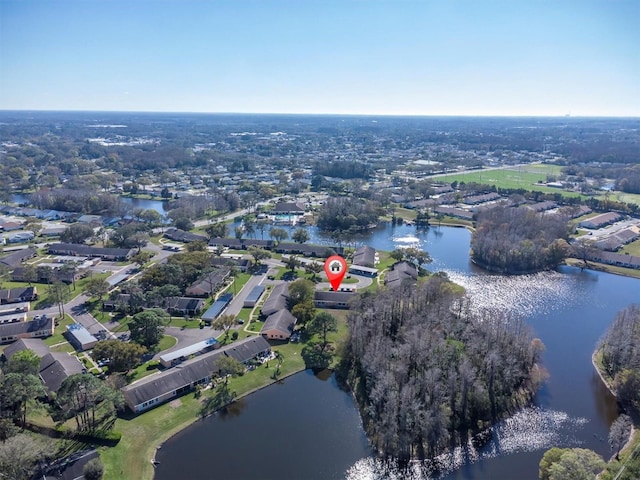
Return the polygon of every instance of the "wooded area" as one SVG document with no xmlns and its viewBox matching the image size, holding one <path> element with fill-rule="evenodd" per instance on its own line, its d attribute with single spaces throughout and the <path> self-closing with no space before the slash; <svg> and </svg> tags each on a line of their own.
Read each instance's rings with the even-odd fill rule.
<svg viewBox="0 0 640 480">
<path fill-rule="evenodd" d="M 354 391 L 362 415 L 364 427 L 375 448 L 382 454 L 402 459 L 431 457 L 467 440 L 468 436 L 488 426 L 514 409 L 528 403 L 546 375 L 537 364 L 543 346 L 520 321 L 499 312 L 489 312 L 479 315 L 472 314 L 467 300 L 455 293 L 448 279 L 435 275 L 412 291 L 386 291 L 362 298 L 349 315 L 350 335 L 342 371 Z"/>
<path fill-rule="evenodd" d="M 527 273 L 554 268 L 562 262 L 569 252 L 567 240 L 569 234 L 568 219 L 560 215 L 548 215 L 537 213 L 525 208 L 497 207 L 481 212 L 478 216 L 477 226 L 471 240 L 471 255 L 474 262 L 487 269 L 503 273 Z"/>
</svg>

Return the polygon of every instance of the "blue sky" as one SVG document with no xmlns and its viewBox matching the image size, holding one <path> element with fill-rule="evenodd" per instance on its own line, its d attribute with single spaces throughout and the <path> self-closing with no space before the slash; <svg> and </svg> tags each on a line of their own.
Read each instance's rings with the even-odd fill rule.
<svg viewBox="0 0 640 480">
<path fill-rule="evenodd" d="M 443 115 L 565 115 L 640 116 L 640 0 L 507 0 L 288 0 L 126 0 L 0 0 L 0 109 L 116 110 L 149 111 Z"/>
</svg>

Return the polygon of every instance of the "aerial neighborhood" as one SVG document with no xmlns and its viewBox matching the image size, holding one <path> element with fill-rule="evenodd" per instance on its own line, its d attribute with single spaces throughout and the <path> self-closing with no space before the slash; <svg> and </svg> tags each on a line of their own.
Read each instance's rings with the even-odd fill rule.
<svg viewBox="0 0 640 480">
<path fill-rule="evenodd" d="M 0 339 L 4 381 L 23 382 L 50 414 L 31 412 L 26 396 L 0 412 L 22 428 L 78 439 L 82 447 L 98 445 L 107 478 L 118 478 L 120 456 L 127 455 L 128 478 L 152 478 L 155 450 L 173 431 L 221 409 L 241 396 L 306 369 L 342 371 L 353 389 L 366 377 L 368 388 L 394 389 L 362 360 L 384 369 L 383 351 L 405 365 L 413 361 L 402 356 L 420 350 L 415 331 L 451 332 L 433 351 L 441 352 L 467 341 L 464 332 L 476 319 L 474 311 L 460 308 L 464 288 L 448 279 L 452 271 L 430 252 L 430 243 L 464 229 L 470 237 L 463 250 L 471 265 L 503 276 L 571 268 L 640 277 L 640 209 L 637 166 L 588 162 L 558 135 L 552 121 L 547 127 L 556 144 L 547 139 L 544 148 L 519 148 L 508 132 L 491 124 L 477 126 L 494 136 L 499 148 L 478 147 L 476 133 L 453 130 L 438 140 L 413 132 L 400 147 L 393 133 L 403 122 L 364 128 L 365 119 L 348 119 L 339 138 L 284 121 L 274 136 L 269 122 L 248 123 L 241 129 L 223 122 L 201 125 L 210 141 L 193 132 L 186 135 L 187 153 L 173 149 L 173 123 L 158 132 L 135 118 L 115 136 L 107 121 L 90 127 L 82 114 L 55 144 L 69 152 L 61 162 L 46 157 L 50 144 L 23 140 L 32 127 L 13 119 L 17 132 L 3 137 L 0 219 Z M 477 371 L 476 407 L 446 427 L 451 431 L 464 425 L 490 425 L 492 415 L 516 401 L 507 387 L 499 405 L 481 384 L 487 372 Z M 540 356 L 530 339 L 520 335 L 504 349 L 533 363 L 521 362 L 519 401 L 533 399 L 542 378 L 532 376 Z M 365 429 L 371 439 L 381 439 L 380 419 L 363 413 Z M 362 389 L 355 398 L 369 413 L 379 398 Z M 462 370 L 489 353 L 474 345 Z M 334 255 L 347 261 L 338 289 L 331 286 L 331 276 L 342 270 Z M 436 453 L 447 449 L 442 431 L 428 447 Z M 401 458 L 401 445 L 375 446 Z M 141 451 L 130 451 L 132 431 L 140 436 Z M 425 329 L 410 322 L 423 317 L 434 323 Z M 62 454 L 48 460 L 50 469 L 58 467 Z M 165 428 L 154 424 L 157 415 L 168 418 Z M 318 131 L 335 128 L 318 118 Z M 92 400 L 79 405 L 75 399 L 86 393 Z M 450 127 L 426 122 L 424 129 Z M 55 125 L 55 120 L 42 116 L 43 125 Z M 593 143 L 602 140 L 594 126 Z M 518 383 L 503 377 L 505 386 Z"/>
</svg>

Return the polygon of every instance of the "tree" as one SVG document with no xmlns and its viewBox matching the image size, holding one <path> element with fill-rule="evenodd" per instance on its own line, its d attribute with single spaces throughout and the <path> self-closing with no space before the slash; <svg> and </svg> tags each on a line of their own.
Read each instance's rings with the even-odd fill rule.
<svg viewBox="0 0 640 480">
<path fill-rule="evenodd" d="M 0 418 L 0 442 L 4 443 L 8 439 L 16 435 L 21 431 L 19 427 L 15 425 L 14 421 L 9 418 Z"/>
<path fill-rule="evenodd" d="M 67 228 L 61 235 L 60 238 L 62 242 L 78 244 L 81 244 L 92 237 L 94 233 L 93 229 L 88 225 L 81 223 L 74 223 Z"/>
<path fill-rule="evenodd" d="M 292 235 L 292 240 L 293 238 L 294 242 L 302 244 L 306 242 L 310 239 L 310 236 L 306 229 L 302 228 L 298 228 Z"/>
<path fill-rule="evenodd" d="M 146 251 L 140 251 L 134 255 L 131 259 L 139 268 L 141 268 L 154 256 L 152 252 Z"/>
<path fill-rule="evenodd" d="M 397 262 L 401 262 L 405 257 L 405 253 L 404 249 L 397 249 L 399 248 L 395 249 L 390 253 L 390 257 L 396 261 Z"/>
<path fill-rule="evenodd" d="M 285 265 L 290 269 L 292 273 L 294 272 L 296 268 L 300 266 L 301 262 L 300 261 L 296 256 L 291 255 L 285 260 L 284 261 Z"/>
<path fill-rule="evenodd" d="M 85 288 L 85 293 L 93 297 L 98 297 L 98 301 L 102 301 L 102 299 L 109 291 L 111 287 L 109 283 L 105 279 L 98 277 L 90 277 L 87 281 Z"/>
<path fill-rule="evenodd" d="M 99 457 L 91 460 L 84 466 L 83 471 L 84 478 L 87 480 L 101 480 L 103 475 L 103 469 L 104 471 L 103 465 Z"/>
<path fill-rule="evenodd" d="M 582 260 L 583 264 L 582 268 L 588 268 L 589 265 L 588 262 L 598 250 L 594 245 L 594 242 L 589 240 L 577 240 L 572 244 L 571 249 L 571 255 L 580 260 Z"/>
<path fill-rule="evenodd" d="M 150 349 L 154 349 L 158 345 L 162 338 L 164 333 L 164 328 L 162 318 L 156 313 L 150 310 L 147 310 L 133 315 L 132 321 L 128 324 L 131 334 L 131 338 L 133 341 Z"/>
<path fill-rule="evenodd" d="M 615 450 L 615 456 L 616 460 L 619 460 L 619 453 L 629 438 L 631 430 L 633 424 L 631 418 L 627 415 L 623 414 L 615 419 L 610 428 L 608 440 L 612 450 Z"/>
<path fill-rule="evenodd" d="M 9 407 L 20 420 L 24 426 L 26 423 L 26 417 L 29 402 L 33 400 L 46 395 L 47 391 L 39 378 L 35 374 L 9 373 L 0 378 L 0 405 L 3 409 Z"/>
<path fill-rule="evenodd" d="M 225 379 L 224 384 L 228 384 L 229 377 L 234 377 L 240 375 L 244 373 L 245 368 L 243 364 L 237 360 L 231 357 L 227 357 L 226 355 L 221 355 L 214 361 L 214 375 Z"/>
<path fill-rule="evenodd" d="M 298 323 L 304 324 L 314 318 L 315 312 L 315 307 L 312 301 L 306 301 L 299 303 L 292 307 L 291 310 L 292 315 L 297 319 Z"/>
<path fill-rule="evenodd" d="M 229 229 L 227 224 L 223 222 L 217 222 L 209 225 L 205 228 L 205 232 L 209 235 L 210 238 L 223 238 L 227 236 L 229 232 Z"/>
<path fill-rule="evenodd" d="M 271 228 L 269 232 L 269 236 L 273 239 L 274 239 L 277 244 L 288 238 L 288 234 L 286 230 L 281 228 L 273 227 L 275 228 Z"/>
<path fill-rule="evenodd" d="M 329 344 L 327 336 L 329 332 L 337 332 L 337 319 L 332 315 L 326 312 L 321 312 L 316 315 L 311 323 L 311 330 L 320 335 L 322 339 L 320 352 L 324 352 Z"/>
<path fill-rule="evenodd" d="M 36 266 L 32 264 L 26 264 L 23 268 L 23 274 L 22 272 L 23 281 L 27 282 L 31 285 L 38 280 L 38 274 Z"/>
<path fill-rule="evenodd" d="M 319 263 L 312 261 L 308 261 L 310 262 L 305 263 L 305 272 L 310 275 L 311 280 L 313 281 L 317 279 L 317 275 L 323 270 L 323 266 Z"/>
<path fill-rule="evenodd" d="M 99 425 L 95 415 L 99 406 L 106 411 L 104 416 L 111 416 L 123 403 L 122 394 L 110 387 L 103 381 L 93 375 L 87 373 L 73 374 L 64 380 L 57 394 L 57 401 L 62 411 L 68 418 L 73 417 L 75 418 L 78 431 L 92 431 Z"/>
<path fill-rule="evenodd" d="M 45 446 L 30 435 L 24 433 L 20 433 L 8 439 L 4 442 L 0 444 L 0 470 L 2 478 L 14 480 L 26 480 L 31 478 L 35 472 L 38 461 L 44 456 L 45 450 Z"/>
<path fill-rule="evenodd" d="M 241 240 L 242 240 L 243 234 L 244 234 L 244 230 L 243 226 L 236 226 L 234 230 L 234 235 L 236 239 Z"/>
<path fill-rule="evenodd" d="M 40 358 L 33 350 L 25 349 L 14 354 L 9 361 L 5 368 L 3 369 L 5 374 L 12 373 L 38 375 L 40 362 Z"/>
<path fill-rule="evenodd" d="M 260 264 L 262 260 L 269 258 L 271 258 L 271 254 L 268 250 L 252 247 L 250 247 L 249 250 L 250 255 L 254 258 L 254 262 L 255 266 Z"/>
<path fill-rule="evenodd" d="M 571 448 L 563 449 L 553 448 L 545 453 L 540 463 L 539 476 L 540 480 L 594 480 L 597 474 L 604 469 L 605 463 L 599 455 L 590 450 L 578 448 Z"/>
<path fill-rule="evenodd" d="M 141 361 L 142 357 L 147 351 L 145 347 L 133 342 L 128 343 L 117 340 L 106 340 L 97 342 L 92 350 L 91 355 L 94 360 L 99 361 L 108 362 L 110 372 L 126 372 L 138 365 Z"/>
<path fill-rule="evenodd" d="M 290 284 L 289 289 L 289 306 L 291 308 L 300 303 L 309 302 L 313 303 L 315 288 L 314 283 L 307 279 L 298 279 Z"/>
<path fill-rule="evenodd" d="M 207 251 L 207 244 L 205 241 L 201 240 L 198 240 L 190 242 L 186 245 L 186 248 L 187 252 L 203 251 Z"/>
<path fill-rule="evenodd" d="M 224 339 L 225 343 L 228 340 L 229 332 L 232 326 L 236 324 L 236 320 L 234 315 L 222 315 L 212 322 L 212 327 L 219 330 L 223 331 L 225 335 Z"/>
<path fill-rule="evenodd" d="M 50 297 L 57 305 L 59 309 L 60 317 L 64 318 L 65 313 L 64 308 L 64 304 L 69 300 L 71 296 L 70 287 L 61 281 L 57 281 L 49 286 L 49 293 Z"/>
</svg>

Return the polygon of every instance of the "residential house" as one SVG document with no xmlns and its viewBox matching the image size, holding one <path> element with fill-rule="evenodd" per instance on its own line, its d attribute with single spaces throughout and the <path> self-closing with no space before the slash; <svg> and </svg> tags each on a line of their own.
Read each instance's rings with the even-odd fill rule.
<svg viewBox="0 0 640 480">
<path fill-rule="evenodd" d="M 286 309 L 281 309 L 267 317 L 260 333 L 265 338 L 269 340 L 288 340 L 293 332 L 297 319 Z"/>
<path fill-rule="evenodd" d="M 207 237 L 202 235 L 195 234 L 172 227 L 167 229 L 164 235 L 167 238 L 174 241 L 179 241 L 185 243 L 189 243 L 195 241 L 207 241 Z"/>
<path fill-rule="evenodd" d="M 29 247 L 31 248 L 22 249 L 12 252 L 0 259 L 0 263 L 11 269 L 18 267 L 25 261 L 34 257 L 37 256 L 37 249 Z"/>
<path fill-rule="evenodd" d="M 280 202 L 275 204 L 272 210 L 272 214 L 279 215 L 303 215 L 305 212 L 305 207 L 299 203 L 285 202 Z"/>
<path fill-rule="evenodd" d="M 48 250 L 49 254 L 94 257 L 109 261 L 123 261 L 128 259 L 135 253 L 135 249 L 107 248 L 102 248 L 79 244 L 61 243 L 56 243 L 50 245 Z"/>
<path fill-rule="evenodd" d="M 577 225 L 580 227 L 590 229 L 597 229 L 602 227 L 613 223 L 621 219 L 623 217 L 619 214 L 614 212 L 607 212 L 582 221 Z"/>
<path fill-rule="evenodd" d="M 21 351 L 28 349 L 32 351 L 40 358 L 39 371 L 39 375 L 49 392 L 57 392 L 65 379 L 74 374 L 86 372 L 86 370 L 77 357 L 67 353 L 57 352 L 51 352 L 49 348 L 42 340 L 33 338 L 23 338 L 6 347 L 3 353 L 5 359 L 10 360 L 12 356 Z"/>
<path fill-rule="evenodd" d="M 221 267 L 206 273 L 185 290 L 186 295 L 197 297 L 207 297 L 212 295 L 222 288 L 225 284 L 225 281 L 230 274 L 230 269 L 227 267 Z"/>
<path fill-rule="evenodd" d="M 366 245 L 362 245 L 356 249 L 354 253 L 353 258 L 352 264 L 357 265 L 369 267 L 374 267 L 376 262 L 376 250 L 372 247 Z"/>
<path fill-rule="evenodd" d="M 274 287 L 266 301 L 264 303 L 261 309 L 261 314 L 263 317 L 267 317 L 278 311 L 287 308 L 288 300 L 289 299 L 288 284 L 282 283 Z"/>
<path fill-rule="evenodd" d="M 0 343 L 9 343 L 17 340 L 21 338 L 43 338 L 53 335 L 55 327 L 54 324 L 54 319 L 48 317 L 26 322 L 9 323 L 5 324 L 0 324 Z"/>
<path fill-rule="evenodd" d="M 385 285 L 390 288 L 396 288 L 402 285 L 415 283 L 418 277 L 418 272 L 416 267 L 411 263 L 404 261 L 395 264 L 392 268 L 392 270 L 387 273 L 385 277 Z"/>
<path fill-rule="evenodd" d="M 257 337 L 250 337 L 198 356 L 163 372 L 146 377 L 123 388 L 122 392 L 128 407 L 135 413 L 139 413 L 193 390 L 196 386 L 210 382 L 216 366 L 216 361 L 219 356 L 226 355 L 244 363 L 248 362 L 257 357 L 267 356 L 270 351 L 270 346 L 266 340 L 259 336 Z"/>
<path fill-rule="evenodd" d="M 0 304 L 17 303 L 27 302 L 36 300 L 38 297 L 37 292 L 37 288 L 34 286 L 28 286 L 26 287 L 18 287 L 10 289 L 6 289 L 0 290 Z"/>
<path fill-rule="evenodd" d="M 325 308 L 348 309 L 350 306 L 350 302 L 356 297 L 356 293 L 352 292 L 332 291 L 316 291 L 314 295 L 314 303 L 317 308 Z"/>
<path fill-rule="evenodd" d="M 193 316 L 199 314 L 203 307 L 205 302 L 201 298 L 181 297 L 175 297 L 167 299 L 167 311 L 173 314 L 188 316 L 186 315 Z"/>
</svg>

